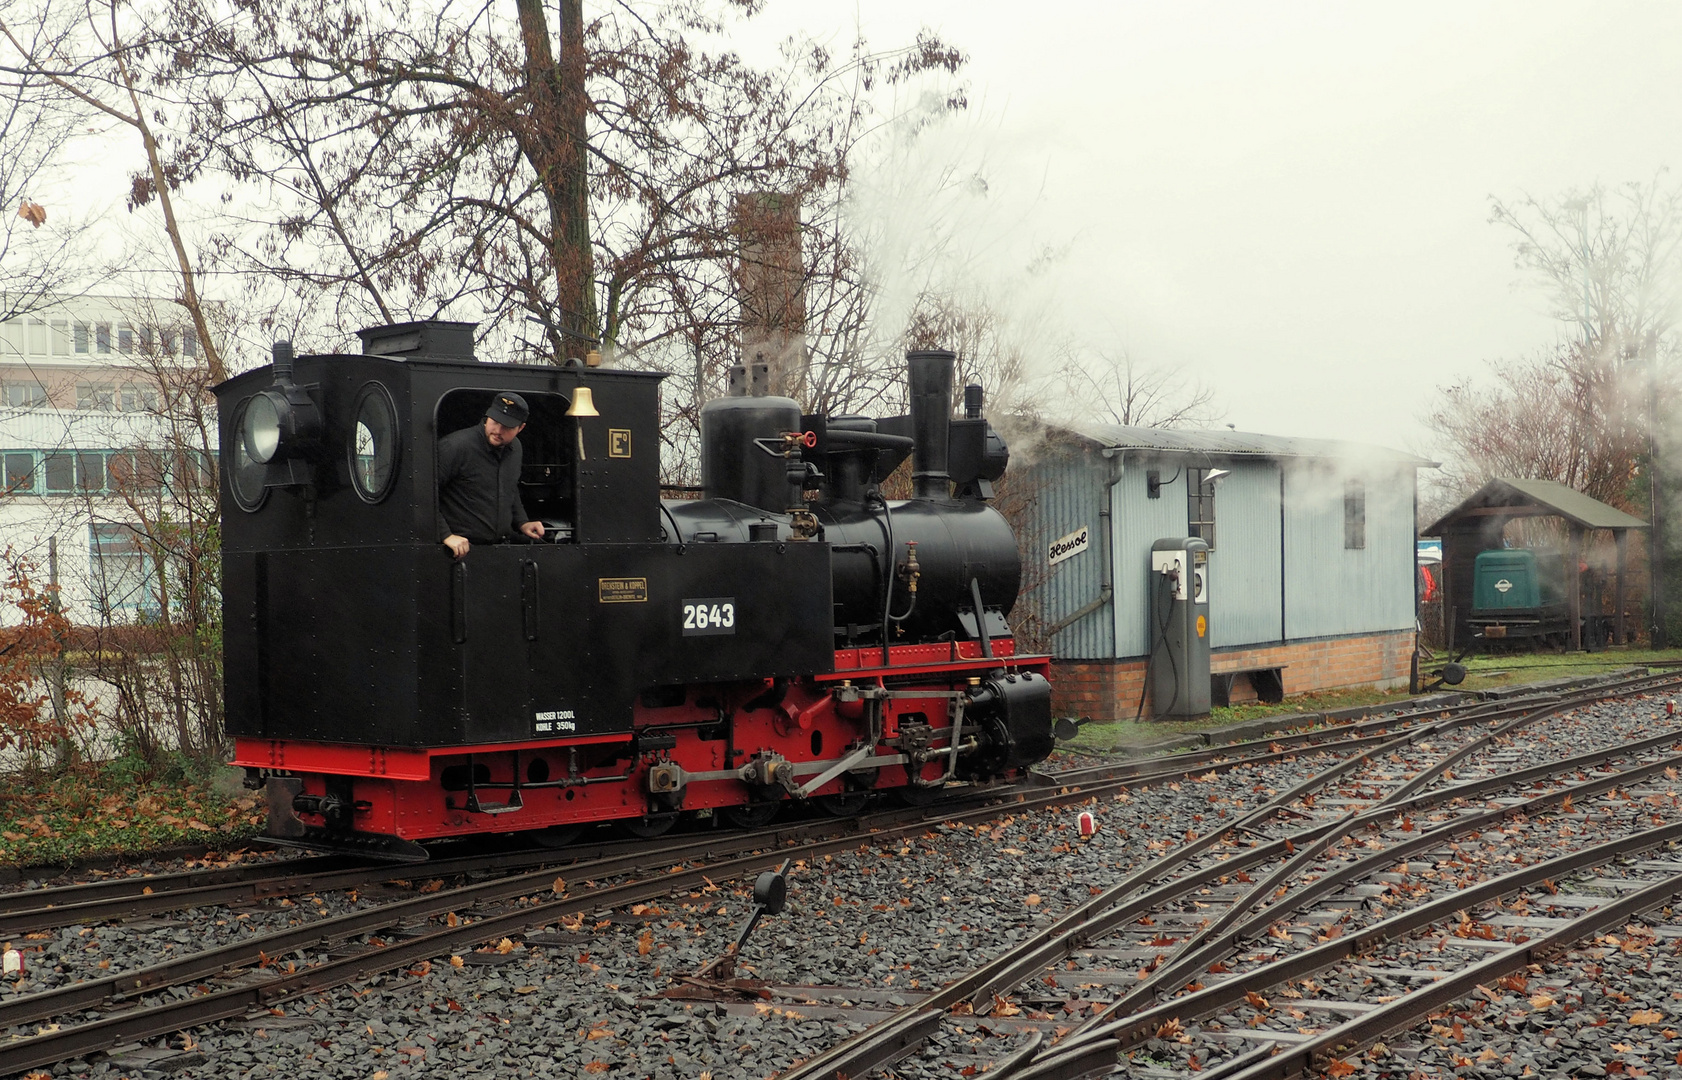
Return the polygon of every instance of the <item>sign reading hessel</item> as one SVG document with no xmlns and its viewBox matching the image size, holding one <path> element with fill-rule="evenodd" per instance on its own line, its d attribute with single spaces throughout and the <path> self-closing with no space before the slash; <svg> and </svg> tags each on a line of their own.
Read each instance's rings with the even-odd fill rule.
<svg viewBox="0 0 1682 1080">
<path fill-rule="evenodd" d="M 1083 527 L 1052 542 L 1048 549 L 1048 565 L 1053 565 L 1086 550 L 1089 546 L 1090 534 L 1089 527 Z"/>
</svg>

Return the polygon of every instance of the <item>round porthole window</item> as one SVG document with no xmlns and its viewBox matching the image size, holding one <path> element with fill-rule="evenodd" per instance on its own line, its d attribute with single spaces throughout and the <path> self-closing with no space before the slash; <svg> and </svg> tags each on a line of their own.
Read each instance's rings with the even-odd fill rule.
<svg viewBox="0 0 1682 1080">
<path fill-rule="evenodd" d="M 370 503 L 378 502 L 388 494 L 395 480 L 398 461 L 398 439 L 396 411 L 389 394 L 379 383 L 371 383 L 363 387 L 356 400 L 348 454 L 348 463 L 353 484 L 361 498 Z"/>
<path fill-rule="evenodd" d="M 255 396 L 241 403 L 233 422 L 229 450 L 224 459 L 228 463 L 230 486 L 235 503 L 245 512 L 254 512 L 263 505 L 267 492 L 264 483 L 266 469 L 263 463 L 253 458 L 244 435 L 247 416 Z"/>
</svg>

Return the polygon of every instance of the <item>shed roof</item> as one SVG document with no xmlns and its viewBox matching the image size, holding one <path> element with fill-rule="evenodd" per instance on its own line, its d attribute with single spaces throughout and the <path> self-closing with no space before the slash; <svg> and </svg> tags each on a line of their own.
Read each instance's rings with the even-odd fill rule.
<svg viewBox="0 0 1682 1080">
<path fill-rule="evenodd" d="M 1271 435 L 1225 430 L 1164 428 L 1088 423 L 1075 423 L 1058 427 L 1104 446 L 1176 452 L 1197 452 L 1241 457 L 1280 458 L 1359 458 L 1434 468 L 1438 463 L 1413 454 L 1375 445 L 1347 441 Z"/>
<path fill-rule="evenodd" d="M 1427 529 L 1423 535 L 1435 535 L 1459 518 L 1491 516 L 1489 510 L 1512 509 L 1516 517 L 1525 511 L 1556 515 L 1582 527 L 1594 529 L 1638 529 L 1650 527 L 1646 522 L 1555 481 L 1531 479 L 1494 478 Z"/>
</svg>

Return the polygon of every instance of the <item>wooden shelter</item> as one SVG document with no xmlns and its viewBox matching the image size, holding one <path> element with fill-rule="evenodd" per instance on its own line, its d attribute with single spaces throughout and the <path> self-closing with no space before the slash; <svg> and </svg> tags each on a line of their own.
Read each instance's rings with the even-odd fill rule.
<svg viewBox="0 0 1682 1080">
<path fill-rule="evenodd" d="M 1503 546 L 1505 526 L 1514 519 L 1530 517 L 1558 517 L 1566 524 L 1569 540 L 1567 587 L 1572 650 L 1581 650 L 1582 594 L 1580 567 L 1587 533 L 1594 529 L 1611 531 L 1616 545 L 1614 644 L 1627 642 L 1625 616 L 1628 534 L 1631 529 L 1648 529 L 1648 523 L 1554 481 L 1498 478 L 1490 481 L 1426 530 L 1423 535 L 1440 536 L 1443 543 L 1443 600 L 1446 624 L 1454 641 L 1466 641 L 1471 632 L 1468 620 L 1472 605 L 1474 565 L 1478 553 Z"/>
</svg>

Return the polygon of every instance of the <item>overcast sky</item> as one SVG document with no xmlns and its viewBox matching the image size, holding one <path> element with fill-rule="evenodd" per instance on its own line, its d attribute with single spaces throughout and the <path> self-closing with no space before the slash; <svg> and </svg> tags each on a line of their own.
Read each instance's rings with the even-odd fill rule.
<svg viewBox="0 0 1682 1080">
<path fill-rule="evenodd" d="M 1510 235 L 1488 222 L 1490 197 L 1554 196 L 1568 187 L 1651 179 L 1659 168 L 1682 165 L 1682 3 L 1005 3 L 992 0 L 859 0 L 856 7 L 781 0 L 769 16 L 844 45 L 854 21 L 878 48 L 910 39 L 922 24 L 967 52 L 970 111 L 963 137 L 984 148 L 990 222 L 1011 221 L 1018 243 L 999 252 L 998 275 L 1020 274 L 1021 251 L 1042 244 L 1059 252 L 1047 271 L 1069 327 L 1091 342 L 1128 349 L 1139 362 L 1182 367 L 1216 387 L 1227 419 L 1241 430 L 1362 440 L 1422 451 L 1432 446 L 1420 420 L 1434 389 L 1494 358 L 1532 354 L 1562 333 L 1513 265 Z"/>
</svg>

